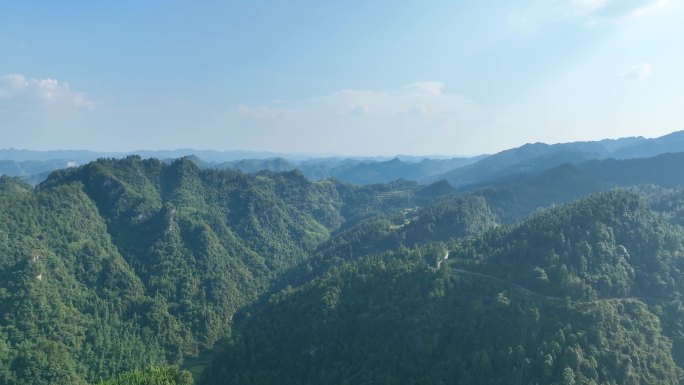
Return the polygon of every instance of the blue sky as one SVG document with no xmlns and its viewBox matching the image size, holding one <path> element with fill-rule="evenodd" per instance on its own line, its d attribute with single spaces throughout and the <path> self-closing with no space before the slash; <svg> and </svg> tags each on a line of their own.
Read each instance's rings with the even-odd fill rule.
<svg viewBox="0 0 684 385">
<path fill-rule="evenodd" d="M 684 17 L 682 0 L 406 1 L 195 1 L 42 2 L 30 1 L 5 1 L 0 8 L 0 147 L 39 149 L 78 148 L 115 151 L 177 148 L 262 150 L 316 154 L 365 155 L 418 154 L 470 155 L 500 150 L 530 142 L 559 142 L 639 135 L 653 137 L 684 128 L 684 75 Z"/>
</svg>

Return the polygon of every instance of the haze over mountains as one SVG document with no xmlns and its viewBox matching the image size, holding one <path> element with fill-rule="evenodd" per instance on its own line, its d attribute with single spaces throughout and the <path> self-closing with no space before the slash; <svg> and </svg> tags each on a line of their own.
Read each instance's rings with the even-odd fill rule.
<svg viewBox="0 0 684 385">
<path fill-rule="evenodd" d="M 507 176 L 541 171 L 562 164 L 569 163 L 573 164 L 594 159 L 616 158 L 621 159 L 653 156 L 664 153 L 684 151 L 684 131 L 679 131 L 659 138 L 647 139 L 640 137 L 628 138 L 590 142 L 575 142 L 550 145 L 541 143 L 527 144 L 517 148 L 503 151 L 485 158 L 475 164 L 424 179 L 424 181 L 433 181 L 446 178 L 454 187 L 477 183 L 487 180 L 501 179 Z"/>
<path fill-rule="evenodd" d="M 654 0 L 388 1 L 322 2 L 302 1 L 5 1 L 0 10 L 0 125 L 0 385 L 684 385 L 684 130 L 684 91 L 684 1 Z"/>
<path fill-rule="evenodd" d="M 225 152 L 187 149 L 168 151 L 138 151 L 126 153 L 107 153 L 65 150 L 53 151 L 0 150 L 0 174 L 23 177 L 26 181 L 35 184 L 45 179 L 50 171 L 84 163 L 103 157 L 121 157 L 133 154 L 146 158 L 151 157 L 170 160 L 189 155 L 202 168 L 233 169 L 251 173 L 267 170 L 279 172 L 297 169 L 310 179 L 317 180 L 332 177 L 345 181 L 358 184 L 384 183 L 399 179 L 413 180 L 425 184 L 444 179 L 454 187 L 459 187 L 503 179 L 510 176 L 540 172 L 562 164 L 575 164 L 591 160 L 611 158 L 621 159 L 651 157 L 659 154 L 684 151 L 684 130 L 657 138 L 649 139 L 641 137 L 610 139 L 592 142 L 575 142 L 550 145 L 541 143 L 528 144 L 494 154 L 465 158 L 398 156 L 392 159 L 380 158 L 321 158 L 264 152 L 232 151 Z"/>
<path fill-rule="evenodd" d="M 0 384 L 124 384 L 134 378 L 176 384 L 297 384 L 382 383 L 508 384 L 512 383 L 673 384 L 684 382 L 684 228 L 684 172 L 683 131 L 655 139 L 634 138 L 550 145 L 535 143 L 480 158 L 426 159 L 313 159 L 297 161 L 273 158 L 208 162 L 195 155 L 172 159 L 106 158 L 53 171 L 34 187 L 17 177 L 0 176 Z M 27 160 L 8 150 L 24 172 L 46 160 Z"/>
</svg>

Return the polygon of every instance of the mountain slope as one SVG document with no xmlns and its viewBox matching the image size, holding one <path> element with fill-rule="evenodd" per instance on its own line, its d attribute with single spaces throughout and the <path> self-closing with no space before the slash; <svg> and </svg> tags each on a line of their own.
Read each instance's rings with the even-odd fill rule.
<svg viewBox="0 0 684 385">
<path fill-rule="evenodd" d="M 408 162 L 395 158 L 391 160 L 382 162 L 363 162 L 352 166 L 348 168 L 336 169 L 330 171 L 329 175 L 351 183 L 360 184 L 386 183 L 398 179 L 417 180 L 421 180 L 446 171 L 462 167 L 475 162 L 477 158 L 430 159 L 424 159 L 418 162 Z M 306 168 L 302 170 L 306 175 Z"/>
<path fill-rule="evenodd" d="M 436 243 L 435 247 L 458 240 L 478 236 L 497 225 L 494 216 L 483 198 L 475 196 L 462 197 L 451 195 L 421 208 L 405 209 L 390 215 L 377 215 L 344 225 L 332 234 L 330 239 L 321 244 L 309 260 L 297 266 L 284 277 L 283 284 L 301 284 L 334 266 L 371 254 L 399 248 Z M 440 255 L 429 263 L 433 265 L 444 256 Z"/>
<path fill-rule="evenodd" d="M 679 131 L 658 138 L 648 139 L 641 137 L 634 137 L 588 142 L 579 142 L 561 143 L 552 145 L 540 143 L 528 144 L 489 156 L 471 165 L 453 170 L 421 180 L 424 183 L 445 179 L 452 185 L 456 187 L 495 181 L 522 175 L 541 172 L 566 163 L 576 164 L 591 160 L 599 160 L 609 158 L 623 159 L 652 157 L 658 155 L 684 151 L 684 131 Z"/>
<path fill-rule="evenodd" d="M 576 299 L 591 299 L 613 297 L 637 297 L 670 298 L 676 288 L 675 282 L 684 282 L 684 273 L 679 271 L 684 265 L 684 253 L 681 230 L 667 224 L 665 220 L 651 211 L 645 202 L 634 194 L 621 191 L 613 191 L 587 197 L 579 201 L 542 211 L 530 219 L 512 227 L 503 227 L 471 242 L 467 242 L 451 252 L 450 257 L 469 270 L 494 276 L 523 285 L 534 291 L 552 296 Z"/>
<path fill-rule="evenodd" d="M 684 131 L 679 131 L 656 138 L 648 139 L 643 141 L 617 150 L 611 153 L 611 157 L 619 159 L 651 157 L 661 154 L 667 153 L 684 152 Z"/>
<path fill-rule="evenodd" d="M 602 142 L 576 142 L 551 145 L 542 143 L 526 144 L 520 147 L 503 151 L 480 160 L 476 163 L 427 178 L 423 179 L 422 182 L 433 182 L 444 178 L 453 186 L 457 187 L 489 181 L 509 176 L 544 170 L 565 163 L 577 163 L 591 159 L 603 158 L 610 152 Z"/>
<path fill-rule="evenodd" d="M 35 189 L 15 178 L 0 177 L 0 364 L 0 384 L 39 384 L 95 382 L 150 365 L 181 363 L 184 358 L 211 348 L 216 341 L 230 334 L 233 314 L 269 290 L 287 271 L 309 259 L 321 243 L 346 220 L 415 206 L 415 201 L 428 202 L 433 198 L 417 195 L 418 187 L 415 183 L 400 182 L 387 185 L 357 186 L 331 180 L 311 182 L 298 171 L 283 173 L 262 172 L 255 174 L 199 168 L 193 160 L 185 158 L 167 162 L 133 156 L 123 159 L 101 159 L 81 167 L 56 171 Z"/>
<path fill-rule="evenodd" d="M 465 187 L 461 190 L 472 192 L 485 198 L 492 209 L 503 222 L 513 222 L 525 217 L 537 209 L 569 201 L 590 193 L 602 191 L 621 186 L 633 186 L 645 184 L 651 184 L 667 187 L 684 185 L 684 174 L 680 166 L 684 161 L 684 152 L 675 154 L 663 154 L 652 158 L 617 160 L 613 159 L 595 160 L 574 165 L 565 164 L 540 173 L 512 178 L 497 182 Z"/>
<path fill-rule="evenodd" d="M 538 215 L 520 225 L 496 229 L 476 240 L 466 241 L 448 256 L 458 269 L 444 263 L 440 269 L 431 268 L 431 261 L 442 257 L 447 251 L 438 245 L 382 252 L 338 264 L 307 283 L 275 293 L 263 306 L 249 309 L 241 317 L 233 338 L 205 374 L 202 384 L 254 384 L 433 383 L 456 384 L 569 383 L 678 384 L 682 374 L 674 359 L 681 364 L 681 329 L 673 309 L 682 308 L 676 290 L 684 281 L 679 271 L 683 257 L 681 230 L 671 227 L 646 208 L 634 195 L 618 192 L 591 197 Z M 593 249 L 595 261 L 587 262 L 586 275 L 580 271 L 584 243 Z M 549 272 L 547 287 L 535 282 L 535 267 Z M 629 296 L 661 296 L 651 300 Z M 619 279 L 623 271 L 628 272 L 624 284 Z M 556 242 L 564 233 L 567 241 Z M 562 278 L 563 265 L 569 276 Z"/>
<path fill-rule="evenodd" d="M 159 161 L 131 157 L 124 160 L 101 160 L 80 168 L 58 171 L 35 191 L 14 178 L 0 177 L 0 310 L 0 384 L 82 384 L 152 364 L 175 363 L 208 347 L 228 333 L 233 312 L 258 296 L 280 272 L 308 257 L 309 251 L 328 236 L 328 228 L 340 221 L 333 188 L 320 188 L 300 176 L 252 177 L 237 173 L 199 170 L 189 159 L 166 165 Z M 309 207 L 310 199 L 323 200 L 323 207 Z M 289 199 L 298 205 L 285 203 Z"/>
<path fill-rule="evenodd" d="M 152 300 L 144 295 L 144 286 L 115 248 L 97 209 L 78 186 L 59 186 L 41 193 L 0 194 L 0 308 L 3 316 L 0 320 L 0 360 L 0 384 L 49 384 L 60 383 L 83 384 L 84 380 L 105 376 L 140 365 L 164 362 L 163 344 L 168 343 L 170 336 L 152 331 L 168 330 L 165 311 L 150 317 L 143 323 L 134 321 L 135 315 L 152 305 Z"/>
<path fill-rule="evenodd" d="M 296 196 L 299 208 L 287 203 L 275 192 L 288 193 L 284 183 L 269 183 L 240 173 L 198 169 L 192 161 L 181 159 L 167 166 L 158 161 L 130 157 L 121 161 L 101 160 L 76 170 L 55 173 L 41 188 L 77 182 L 94 202 L 106 223 L 115 245 L 143 281 L 149 293 L 163 297 L 178 320 L 194 338 L 180 349 L 182 353 L 193 354 L 200 348 L 209 347 L 226 332 L 227 322 L 235 309 L 266 289 L 269 281 L 288 267 L 307 258 L 308 252 L 327 237 L 328 229 L 316 220 L 316 216 L 332 225 L 338 220 L 335 212 L 307 212 L 303 210 L 305 198 Z M 312 194 L 319 193 L 316 186 L 307 181 L 301 189 L 310 188 Z"/>
<path fill-rule="evenodd" d="M 538 207 L 617 185 L 653 183 L 668 187 L 684 184 L 681 153 L 645 159 L 590 161 L 482 187 L 473 194 L 457 195 L 446 181 L 424 186 L 405 181 L 359 186 L 332 179 L 312 182 L 299 171 L 245 173 L 201 168 L 190 158 L 166 162 L 133 156 L 125 159 L 101 159 L 81 167 L 57 171 L 35 189 L 16 178 L 0 177 L 0 384 L 92 383 L 146 367 L 182 362 L 227 337 L 226 349 L 206 374 L 206 383 L 363 383 L 508 383 L 517 378 L 518 383 L 678 383 L 684 363 L 684 306 L 681 302 L 684 265 L 684 238 L 680 227 L 684 203 L 681 188 L 650 186 L 635 188 L 648 202 L 629 192 L 601 193 L 570 204 L 543 210 L 515 225 L 498 226 L 496 216 L 519 219 Z"/>
<path fill-rule="evenodd" d="M 363 185 L 385 183 L 400 179 L 411 180 L 419 180 L 442 172 L 474 163 L 478 158 L 428 159 L 423 159 L 419 161 L 407 161 L 396 158 L 387 161 L 373 160 L 324 158 L 308 160 L 301 162 L 291 162 L 282 158 L 274 158 L 270 159 L 247 159 L 219 164 L 213 167 L 220 169 L 229 169 L 238 170 L 249 173 L 256 173 L 260 171 L 269 171 L 282 172 L 297 169 L 310 179 L 315 180 L 330 178 L 336 178 L 345 182 Z"/>
<path fill-rule="evenodd" d="M 248 173 L 254 173 L 265 170 L 279 172 L 290 171 L 296 168 L 293 164 L 282 158 L 274 158 L 272 159 L 246 159 L 223 163 L 217 166 L 218 169 L 228 169 L 239 170 Z"/>
</svg>

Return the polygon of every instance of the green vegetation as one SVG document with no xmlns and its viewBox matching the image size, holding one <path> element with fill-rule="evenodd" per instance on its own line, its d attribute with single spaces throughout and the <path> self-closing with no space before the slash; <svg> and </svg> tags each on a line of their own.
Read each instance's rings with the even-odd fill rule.
<svg viewBox="0 0 684 385">
<path fill-rule="evenodd" d="M 591 196 L 566 205 L 544 210 L 521 224 L 500 228 L 479 239 L 459 245 L 449 256 L 467 269 L 500 277 L 527 286 L 531 289 L 545 294 L 574 299 L 588 299 L 637 296 L 663 298 L 672 298 L 677 282 L 684 282 L 684 277 L 678 268 L 684 266 L 681 228 L 670 225 L 648 208 L 647 204 L 636 195 L 620 190 Z"/>
<path fill-rule="evenodd" d="M 193 385 L 194 382 L 189 372 L 180 370 L 172 367 L 168 368 L 161 368 L 152 366 L 142 371 L 138 370 L 122 374 L 113 379 L 101 382 L 96 385 Z"/>
<path fill-rule="evenodd" d="M 385 213 L 416 204 L 415 184 L 405 183 L 360 187 L 330 180 L 312 183 L 296 171 L 285 173 L 262 172 L 251 176 L 232 171 L 200 170 L 191 160 L 183 159 L 168 164 L 133 156 L 122 160 L 102 159 L 79 168 L 57 171 L 35 189 L 15 178 L 0 176 L 0 384 L 90 383 L 150 365 L 178 364 L 213 347 L 217 341 L 230 335 L 233 313 L 254 301 L 295 267 L 309 259 L 336 228 L 349 219 L 373 213 Z"/>
<path fill-rule="evenodd" d="M 445 254 L 446 248 L 437 244 L 379 252 L 334 265 L 315 279 L 272 295 L 262 307 L 248 311 L 222 354 L 206 372 L 202 384 L 353 384 L 437 383 L 472 384 L 516 384 L 523 383 L 556 384 L 677 384 L 682 376 L 678 337 L 682 334 L 680 295 L 673 289 L 683 282 L 676 266 L 681 266 L 683 234 L 657 216 L 635 195 L 619 191 L 593 196 L 569 205 L 549 209 L 520 224 L 496 228 L 475 239 L 463 239 L 449 255 L 450 265 L 435 269 L 432 262 Z"/>
<path fill-rule="evenodd" d="M 232 314 L 264 291 L 277 274 L 307 257 L 307 253 L 328 236 L 328 229 L 313 217 L 327 218 L 329 226 L 339 214 L 325 212 L 334 202 L 314 213 L 289 205 L 274 192 L 285 193 L 284 182 L 288 177 L 282 176 L 267 189 L 260 180 L 237 173 L 211 171 L 201 172 L 190 162 L 182 160 L 167 166 L 155 160 L 145 161 L 133 157 L 120 161 L 102 160 L 78 169 L 57 172 L 34 192 L 19 181 L 2 177 L 0 200 L 0 329 L 1 353 L 0 384 L 83 383 L 113 376 L 118 373 L 152 364 L 180 363 L 186 355 L 193 356 L 229 333 Z M 319 187 L 307 181 L 304 194 L 313 200 Z"/>
<path fill-rule="evenodd" d="M 655 185 L 668 188 L 674 188 L 684 185 L 684 175 L 681 171 L 681 166 L 684 162 L 684 153 L 658 155 L 652 158 L 619 160 L 611 159 L 590 161 L 578 164 L 564 164 L 543 172 L 522 174 L 502 180 L 474 185 L 463 188 L 463 192 L 471 192 L 484 197 L 493 211 L 503 223 L 511 223 L 521 220 L 537 210 L 555 204 L 565 203 L 591 193 L 605 191 L 618 187 L 626 187 L 642 185 Z"/>
<path fill-rule="evenodd" d="M 405 181 L 359 186 L 332 179 L 311 182 L 300 171 L 246 173 L 200 167 L 189 158 L 166 162 L 132 156 L 121 160 L 102 159 L 78 168 L 57 171 L 35 189 L 17 178 L 0 177 L 0 384 L 192 384 L 194 377 L 200 384 L 412 384 L 675 384 L 684 379 L 684 194 L 671 170 L 652 172 L 651 167 L 679 159 L 670 155 L 643 161 L 608 161 L 560 167 L 557 174 L 543 173 L 487 186 L 459 195 L 444 181 L 425 186 Z M 594 194 L 565 205 L 545 207 L 595 191 L 651 181 L 651 185 Z"/>
</svg>

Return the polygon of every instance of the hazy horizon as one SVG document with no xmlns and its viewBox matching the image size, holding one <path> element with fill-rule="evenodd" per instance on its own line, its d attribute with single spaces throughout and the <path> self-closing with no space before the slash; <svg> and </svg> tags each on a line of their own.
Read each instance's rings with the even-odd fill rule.
<svg viewBox="0 0 684 385">
<path fill-rule="evenodd" d="M 110 152 L 128 152 L 143 148 L 183 148 L 347 156 L 390 156 L 395 154 L 469 156 L 494 152 L 532 142 L 554 143 L 634 136 L 656 137 L 684 128 L 684 117 L 679 111 L 684 99 L 684 81 L 679 73 L 684 64 L 682 21 L 684 6 L 680 1 L 660 0 L 525 0 L 514 4 L 499 0 L 491 2 L 435 2 L 415 4 L 383 1 L 336 4 L 259 2 L 205 2 L 189 6 L 182 1 L 46 4 L 23 2 L 7 4 L 0 18 L 0 47 L 6 54 L 0 64 L 0 147 L 37 149 L 80 148 Z"/>
<path fill-rule="evenodd" d="M 469 158 L 493 154 L 529 144 L 542 143 L 550 145 L 565 143 L 570 142 L 559 142 L 549 143 L 537 141 L 522 143 L 487 153 L 463 154 L 442 154 L 438 153 L 424 154 L 393 153 L 381 154 L 364 154 L 356 155 L 340 153 L 316 153 L 294 152 L 285 152 L 261 150 L 241 149 L 188 148 L 179 147 L 177 148 L 159 148 L 155 149 L 147 148 L 128 150 L 121 150 L 103 151 L 85 148 L 57 148 L 37 149 L 5 147 L 0 147 L 0 151 L 54 152 L 77 152 L 82 151 L 87 152 L 98 153 L 117 154 L 124 155 L 133 153 L 158 152 L 178 152 L 191 151 L 225 153 L 234 153 L 259 154 L 266 156 L 288 156 L 306 158 L 389 158 L 397 157 L 436 158 L 459 158 L 457 157 Z M 647 136 L 643 135 L 624 137 L 603 138 L 596 140 L 578 140 L 572 142 L 582 142 L 625 139 L 642 137 L 647 139 L 651 139 L 679 132 L 684 132 L 684 130 L 677 130 L 657 136 Z"/>
</svg>

